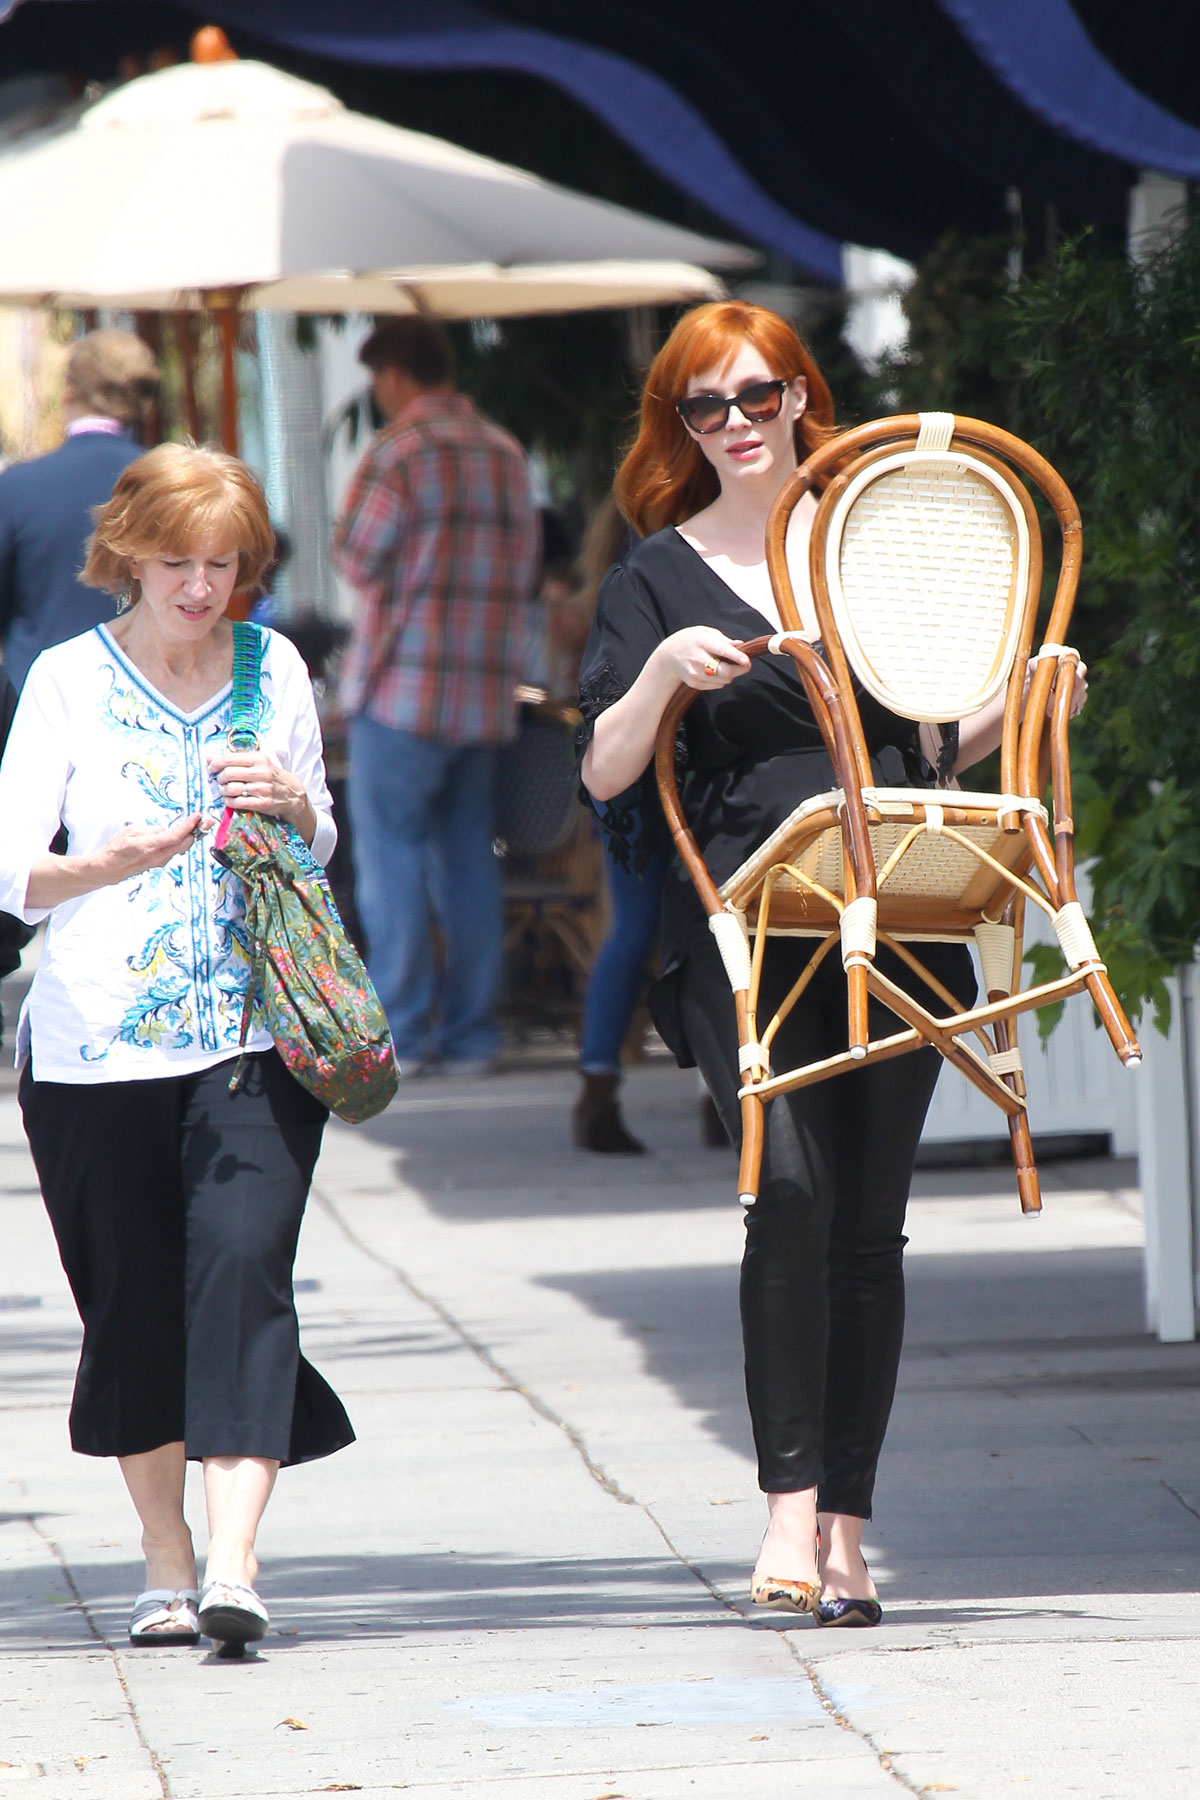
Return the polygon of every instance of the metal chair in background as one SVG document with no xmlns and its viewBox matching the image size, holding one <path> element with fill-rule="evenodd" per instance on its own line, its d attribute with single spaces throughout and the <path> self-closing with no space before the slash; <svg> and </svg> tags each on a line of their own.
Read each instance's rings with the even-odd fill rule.
<svg viewBox="0 0 1200 1800">
<path fill-rule="evenodd" d="M 537 689 L 523 690 L 518 736 L 501 752 L 497 791 L 496 848 L 502 859 L 505 973 L 501 1011 L 520 1032 L 535 1029 L 562 1031 L 577 1025 L 602 923 L 603 879 L 594 825 L 579 801 L 573 739 L 580 714 L 572 707 L 551 701 Z"/>
</svg>

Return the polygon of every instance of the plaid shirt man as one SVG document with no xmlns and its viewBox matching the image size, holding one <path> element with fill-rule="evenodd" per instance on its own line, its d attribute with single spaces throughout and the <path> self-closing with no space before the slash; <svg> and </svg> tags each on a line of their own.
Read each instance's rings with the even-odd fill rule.
<svg viewBox="0 0 1200 1800">
<path fill-rule="evenodd" d="M 346 663 L 341 697 L 346 716 L 366 714 L 381 724 L 454 745 L 502 743 L 515 733 L 514 685 L 519 681 L 527 602 L 531 599 L 537 552 L 537 529 L 524 452 L 510 435 L 480 417 L 465 394 L 425 392 L 376 438 L 359 465 L 334 534 L 334 562 L 361 597 Z"/>
</svg>

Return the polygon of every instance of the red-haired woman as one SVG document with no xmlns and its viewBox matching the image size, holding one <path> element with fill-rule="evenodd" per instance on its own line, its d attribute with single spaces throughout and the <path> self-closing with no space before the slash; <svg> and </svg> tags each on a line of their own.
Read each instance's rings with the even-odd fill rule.
<svg viewBox="0 0 1200 1800">
<path fill-rule="evenodd" d="M 685 807 L 701 850 L 719 884 L 803 798 L 834 786 L 833 769 L 790 660 L 746 657 L 736 645 L 780 625 L 765 563 L 765 529 L 771 505 L 796 464 L 834 428 L 829 389 L 790 324 L 762 308 L 735 301 L 699 307 L 682 318 L 648 373 L 637 440 L 618 473 L 616 498 L 643 540 L 605 582 L 581 675 L 582 704 L 592 733 L 582 764 L 583 782 L 619 832 L 626 790 L 652 775 L 653 740 L 666 705 L 680 681 L 697 690 L 678 747 L 687 771 Z M 917 1143 L 940 1063 L 932 1049 L 789 1094 L 770 1106 L 761 1195 L 748 1213 L 741 1299 L 748 1399 L 769 1520 L 750 1590 L 757 1604 L 814 1613 L 824 1624 L 877 1625 L 882 1613 L 860 1547 L 894 1390 L 903 1326 L 903 1222 Z M 683 1065 L 698 1062 L 732 1138 L 740 1136 L 736 1027 L 728 982 L 692 885 L 678 866 L 667 879 L 662 937 L 665 972 L 653 995 L 656 1023 Z M 829 958 L 779 1036 L 781 1065 L 828 1056 L 845 1046 L 844 982 Z M 915 726 L 862 697 L 859 702 L 877 779 L 900 786 L 935 783 Z M 807 544 L 815 503 L 809 495 L 792 513 L 787 551 L 804 625 L 816 632 L 807 576 Z M 769 1017 L 813 950 L 806 940 L 778 940 L 764 979 L 762 1009 Z M 967 999 L 975 984 L 965 949 L 946 945 L 929 959 L 946 986 Z M 994 719 L 963 725 L 956 767 L 984 753 L 996 736 Z M 893 979 L 912 985 L 909 971 L 880 952 Z"/>
</svg>

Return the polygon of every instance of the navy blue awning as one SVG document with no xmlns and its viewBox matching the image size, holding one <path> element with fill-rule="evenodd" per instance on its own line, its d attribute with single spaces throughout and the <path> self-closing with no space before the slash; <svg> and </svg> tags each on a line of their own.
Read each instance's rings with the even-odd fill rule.
<svg viewBox="0 0 1200 1800">
<path fill-rule="evenodd" d="M 332 7 L 324 0 L 218 0 L 208 12 L 229 26 L 248 25 L 258 34 L 302 51 L 340 61 L 360 61 L 409 70 L 507 70 L 550 81 L 605 120 L 649 165 L 686 192 L 695 192 L 710 212 L 727 221 L 737 220 L 740 237 L 774 248 L 810 273 L 833 283 L 841 280 L 841 242 L 801 222 L 760 188 L 701 115 L 671 85 L 633 58 L 546 31 L 506 23 L 468 0 L 390 0 L 355 0 Z"/>
<path fill-rule="evenodd" d="M 1190 124 L 1138 89 L 1118 67 L 1121 34 L 1113 27 L 1111 0 L 992 0 L 797 0 L 754 31 L 687 0 L 659 0 L 649 9 L 618 0 L 395 0 L 55 0 L 0 0 L 0 72 L 14 74 L 74 62 L 86 76 L 111 74 L 120 51 L 183 43 L 198 23 L 217 19 L 245 54 L 261 54 L 336 88 L 351 105 L 447 135 L 570 184 L 573 179 L 572 123 L 583 109 L 661 180 L 658 193 L 682 208 L 683 221 L 752 241 L 821 281 L 838 281 L 842 240 L 878 245 L 915 259 L 950 225 L 965 231 L 1005 230 L 1005 190 L 1020 188 L 1030 221 L 1047 208 L 1066 227 L 1088 222 L 1122 232 L 1130 182 L 1137 167 L 1200 180 L 1200 115 Z M 519 97 L 509 116 L 494 104 L 473 136 L 431 116 L 420 91 L 461 72 Z M 1139 70 L 1154 69 L 1147 43 L 1157 27 L 1174 48 L 1186 25 L 1161 23 L 1185 0 L 1142 0 L 1135 33 Z M 555 89 L 562 126 L 553 142 L 528 116 L 530 81 Z M 1107 58 L 1086 33 L 1080 14 L 1106 25 Z"/>
<path fill-rule="evenodd" d="M 1123 161 L 1190 181 L 1200 180 L 1200 129 L 1185 123 L 1132 87 L 1102 56 L 1066 0 L 938 0 L 995 75 L 1027 106 L 1056 131 Z M 1137 32 L 1140 22 L 1131 12 L 1128 27 Z"/>
</svg>

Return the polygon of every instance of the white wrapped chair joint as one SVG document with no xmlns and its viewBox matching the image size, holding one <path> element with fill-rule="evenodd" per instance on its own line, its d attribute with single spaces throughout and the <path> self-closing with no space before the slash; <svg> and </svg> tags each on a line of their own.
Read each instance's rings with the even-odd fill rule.
<svg viewBox="0 0 1200 1800">
<path fill-rule="evenodd" d="M 876 951 L 878 903 L 874 897 L 864 896 L 845 904 L 840 921 L 841 948 L 843 968 L 869 963 L 873 960 Z"/>
<path fill-rule="evenodd" d="M 1083 969 L 1103 970 L 1106 966 L 1101 959 L 1088 921 L 1081 903 L 1073 901 L 1065 904 L 1053 916 L 1053 926 L 1069 968 L 1073 974 Z"/>
<path fill-rule="evenodd" d="M 751 986 L 751 957 L 748 931 L 744 916 L 731 912 L 709 915 L 708 925 L 717 945 L 732 990 L 746 992 Z"/>
<path fill-rule="evenodd" d="M 1016 934 L 1013 926 L 997 922 L 982 921 L 974 926 L 974 936 L 984 979 L 984 989 L 987 994 L 998 993 L 1008 996 L 1012 992 Z"/>
</svg>

